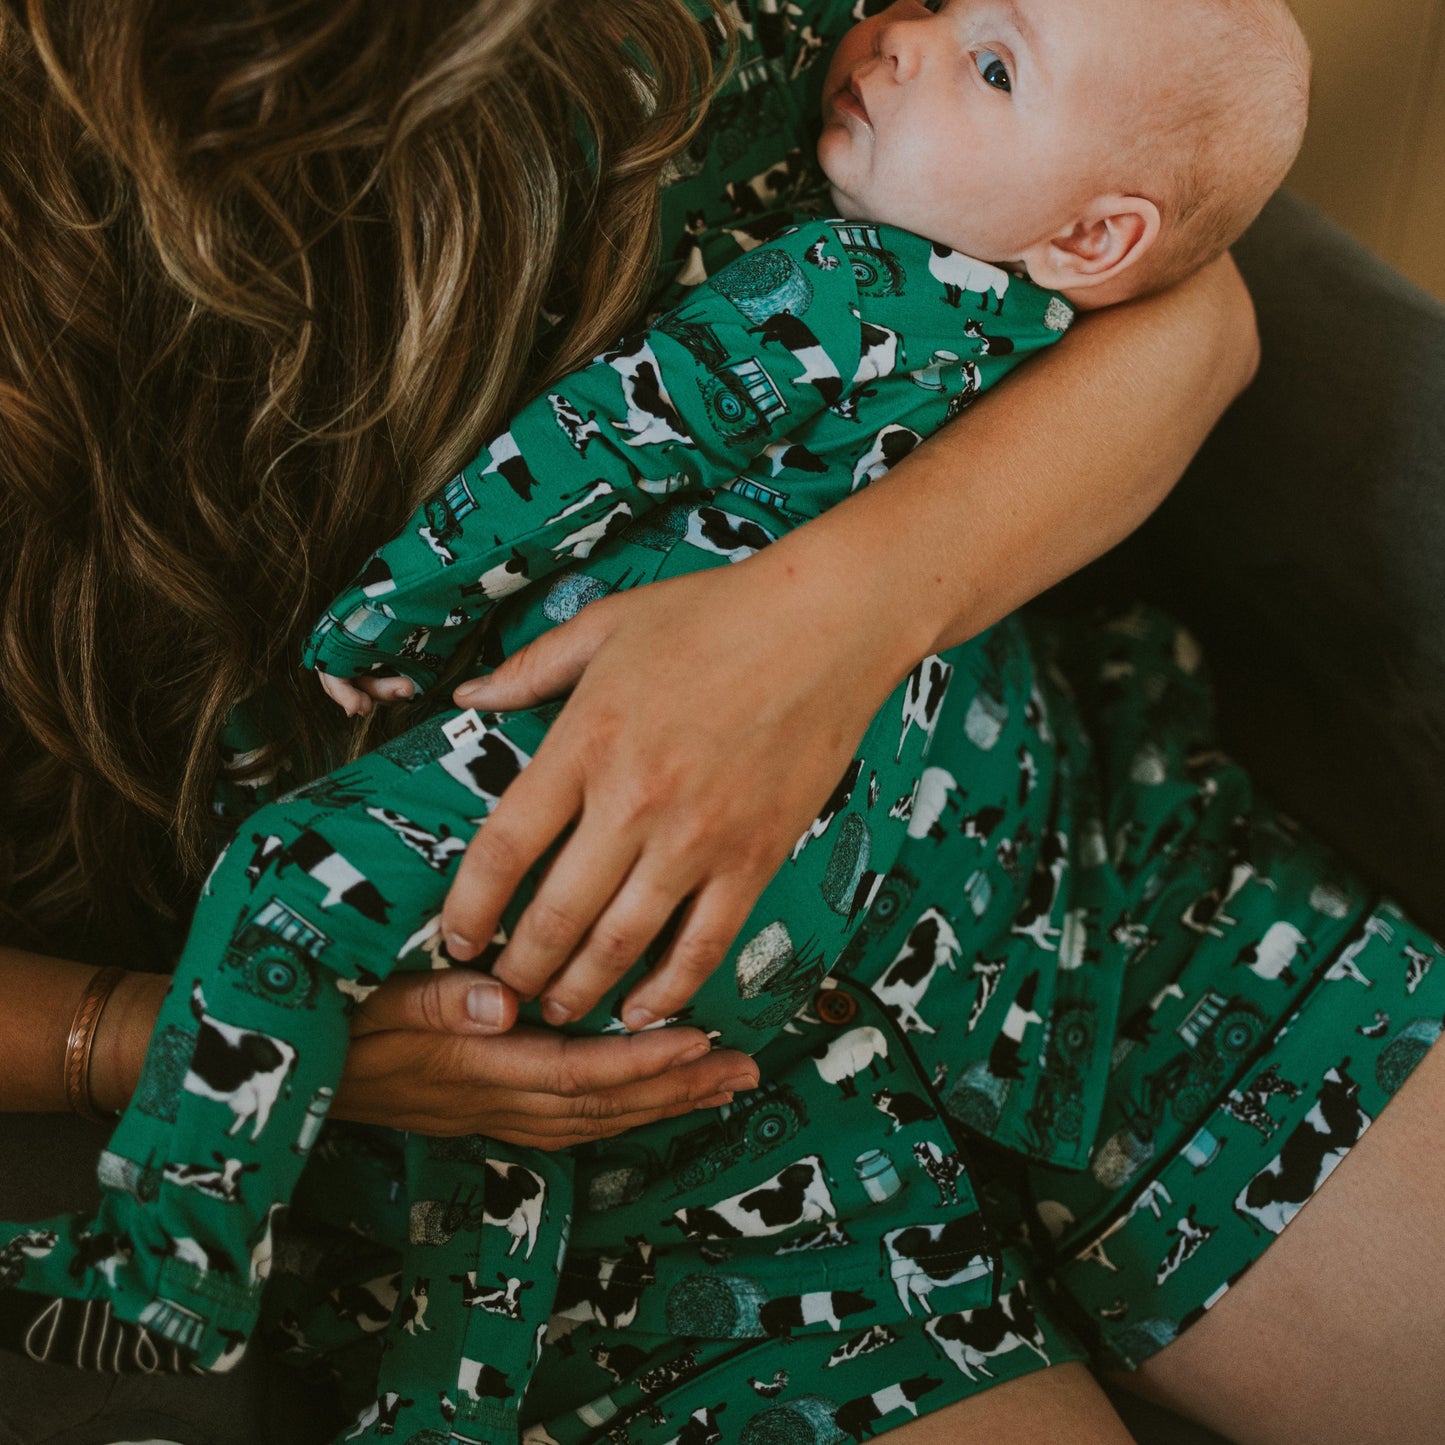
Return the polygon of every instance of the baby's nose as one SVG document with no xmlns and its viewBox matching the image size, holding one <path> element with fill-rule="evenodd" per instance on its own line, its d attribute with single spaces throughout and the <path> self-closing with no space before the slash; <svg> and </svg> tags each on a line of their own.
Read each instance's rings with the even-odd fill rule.
<svg viewBox="0 0 1445 1445">
<path fill-rule="evenodd" d="M 893 67 L 894 77 L 898 82 L 907 82 L 917 74 L 922 62 L 927 42 L 928 25 L 924 19 L 897 20 L 879 28 L 877 35 L 878 54 Z"/>
</svg>

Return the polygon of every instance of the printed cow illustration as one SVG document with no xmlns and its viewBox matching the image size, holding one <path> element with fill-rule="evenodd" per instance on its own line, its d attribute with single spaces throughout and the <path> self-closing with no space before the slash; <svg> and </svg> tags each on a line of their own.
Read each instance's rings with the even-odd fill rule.
<svg viewBox="0 0 1445 1445">
<path fill-rule="evenodd" d="M 987 1231 L 977 1214 L 937 1224 L 907 1226 L 884 1234 L 883 1249 L 900 1302 L 910 1316 L 915 1300 L 926 1315 L 934 1312 L 928 1298 L 934 1289 L 969 1282 L 991 1272 L 993 1265 Z"/>
<path fill-rule="evenodd" d="M 1348 1074 L 1349 1057 L 1325 1073 L 1316 1103 L 1298 1126 L 1287 1135 L 1278 1155 L 1252 1178 L 1235 1199 L 1235 1211 L 1257 1222 L 1274 1235 L 1280 1233 L 1328 1178 L 1372 1121 L 1357 1103 L 1359 1087 Z"/>
<path fill-rule="evenodd" d="M 688 1239 L 729 1239 L 772 1235 L 806 1224 L 819 1224 L 837 1217 L 823 1161 L 819 1155 L 809 1155 L 788 1166 L 759 1185 L 707 1207 L 687 1207 L 677 1210 L 664 1224 L 678 1226 Z"/>
<path fill-rule="evenodd" d="M 1044 1338 L 1028 1301 L 1025 1283 L 1021 1281 L 989 1307 L 935 1316 L 924 1322 L 925 1331 L 948 1359 L 970 1380 L 976 1379 L 975 1372 L 992 1379 L 995 1373 L 986 1367 L 987 1360 L 1023 1347 L 1033 1350 L 1045 1364 L 1049 1364 Z"/>
<path fill-rule="evenodd" d="M 197 1040 L 182 1087 L 185 1092 L 225 1104 L 232 1111 L 233 1121 L 227 1136 L 234 1136 L 248 1123 L 252 1124 L 251 1141 L 258 1139 L 268 1123 L 272 1109 L 295 1069 L 298 1055 L 294 1046 L 258 1031 L 227 1024 L 207 1014 L 200 982 L 194 984 L 191 995 L 191 1010 L 199 1025 Z"/>
</svg>

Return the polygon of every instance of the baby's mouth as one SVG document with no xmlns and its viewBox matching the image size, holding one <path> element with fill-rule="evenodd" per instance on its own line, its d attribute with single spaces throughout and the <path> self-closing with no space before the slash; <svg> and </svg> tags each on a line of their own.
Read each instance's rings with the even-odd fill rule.
<svg viewBox="0 0 1445 1445">
<path fill-rule="evenodd" d="M 854 76 L 838 93 L 835 102 L 838 108 L 854 115 L 871 126 L 871 119 L 856 78 Z"/>
</svg>

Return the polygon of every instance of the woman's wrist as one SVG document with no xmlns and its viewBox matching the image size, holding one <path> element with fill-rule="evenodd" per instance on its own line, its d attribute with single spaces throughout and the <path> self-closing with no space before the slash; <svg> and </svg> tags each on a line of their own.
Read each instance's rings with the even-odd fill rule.
<svg viewBox="0 0 1445 1445">
<path fill-rule="evenodd" d="M 170 981 L 166 976 L 127 971 L 115 985 L 96 1026 L 90 1070 L 90 1097 L 96 1109 L 103 1113 L 119 1113 L 128 1103 L 136 1088 L 152 1032 Z"/>
<path fill-rule="evenodd" d="M 865 722 L 924 656 L 932 651 L 937 622 L 915 606 L 900 603 L 895 566 L 897 549 L 864 523 L 861 515 L 844 505 L 791 532 L 734 569 L 753 569 L 751 601 L 761 619 L 787 617 L 789 633 L 811 650 L 830 637 L 839 643 L 837 685 L 851 695 Z"/>
</svg>

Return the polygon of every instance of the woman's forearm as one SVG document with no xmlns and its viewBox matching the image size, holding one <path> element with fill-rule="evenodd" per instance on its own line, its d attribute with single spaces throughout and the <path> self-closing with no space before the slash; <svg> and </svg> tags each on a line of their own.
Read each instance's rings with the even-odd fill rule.
<svg viewBox="0 0 1445 1445">
<path fill-rule="evenodd" d="M 63 1072 L 70 1023 L 95 967 L 0 947 L 0 1112 L 54 1112 L 68 1109 Z M 124 975 L 107 1001 L 96 1028 L 90 1078 L 92 1099 L 99 1110 L 114 1111 L 124 1106 L 134 1089 L 168 978 L 133 972 Z"/>
<path fill-rule="evenodd" d="M 1254 375 L 1259 352 L 1252 305 L 1232 261 L 1226 259 L 1166 294 L 1083 317 L 1069 337 L 1015 374 L 869 488 L 781 541 L 759 557 L 838 597 L 860 590 L 887 608 L 911 659 L 962 642 L 1107 551 L 1134 530 L 1166 496 L 1220 415 Z"/>
</svg>

